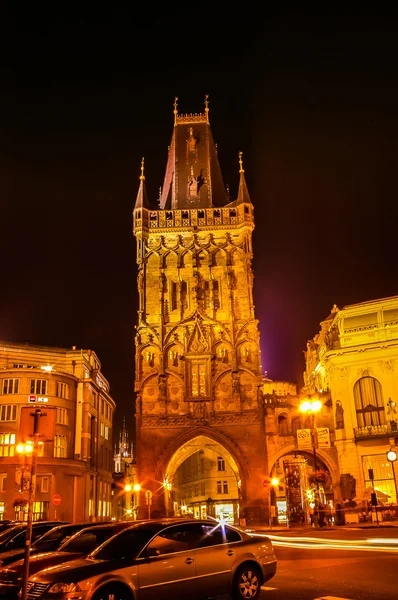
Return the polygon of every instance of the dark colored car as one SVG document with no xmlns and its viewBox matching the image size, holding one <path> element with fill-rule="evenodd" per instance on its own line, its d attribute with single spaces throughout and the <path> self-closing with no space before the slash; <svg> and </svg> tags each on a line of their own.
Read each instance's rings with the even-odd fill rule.
<svg viewBox="0 0 398 600">
<path fill-rule="evenodd" d="M 73 535 L 85 527 L 88 527 L 94 523 L 81 523 L 79 524 L 66 524 L 53 527 L 38 538 L 36 540 L 31 546 L 30 554 L 31 556 L 40 552 L 44 552 L 55 551 Z M 0 568 L 16 561 L 20 558 L 24 558 L 25 548 L 23 547 L 21 548 L 15 548 L 4 552 L 0 552 Z"/>
<path fill-rule="evenodd" d="M 27 523 L 20 523 L 0 533 L 0 553 L 15 549 L 25 548 L 26 532 Z M 66 522 L 54 521 L 41 521 L 32 523 L 32 543 L 35 541 L 50 529 L 61 524 L 66 524 Z"/>
<path fill-rule="evenodd" d="M 0 521 L 0 533 L 17 525 L 23 523 L 20 521 L 19 521 L 4 520 Z"/>
<path fill-rule="evenodd" d="M 277 562 L 270 539 L 262 536 L 251 535 L 223 523 L 208 520 L 184 519 L 158 519 L 142 521 L 117 534 L 86 557 L 67 562 L 60 566 L 43 570 L 30 577 L 27 584 L 27 599 L 32 600 L 157 600 L 169 598 L 194 599 L 229 594 L 236 600 L 255 600 L 259 596 L 263 583 L 273 577 L 276 571 Z"/>
<path fill-rule="evenodd" d="M 117 533 L 126 528 L 131 526 L 132 522 L 126 522 L 99 523 L 87 525 L 65 541 L 59 547 L 57 551 L 47 552 L 40 552 L 30 557 L 29 566 L 29 571 L 30 575 L 47 568 L 78 558 L 86 556 L 105 541 Z M 22 585 L 24 566 L 24 559 L 20 559 L 0 569 L 0 598 L 6 598 L 10 600 L 18 597 L 18 593 Z"/>
</svg>

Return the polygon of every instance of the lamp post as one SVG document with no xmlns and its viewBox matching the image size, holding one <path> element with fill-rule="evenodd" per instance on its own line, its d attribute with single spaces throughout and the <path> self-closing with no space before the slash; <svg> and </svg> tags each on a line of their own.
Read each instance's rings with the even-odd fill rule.
<svg viewBox="0 0 398 600">
<path fill-rule="evenodd" d="M 315 415 L 320 411 L 322 407 L 322 403 L 318 398 L 313 400 L 305 400 L 300 404 L 299 409 L 302 413 L 310 415 L 311 419 L 311 431 L 312 443 L 314 466 L 314 474 L 317 469 L 317 463 L 316 448 L 317 444 L 315 422 Z"/>
<path fill-rule="evenodd" d="M 398 505 L 398 499 L 397 484 L 395 474 L 395 469 L 394 464 L 397 459 L 397 455 L 396 451 L 390 448 L 390 449 L 387 453 L 387 458 L 390 463 L 391 463 L 395 489 L 396 497 L 396 502 Z"/>
<path fill-rule="evenodd" d="M 26 458 L 28 456 L 32 456 L 33 450 L 33 444 L 29 443 L 22 443 L 17 445 L 16 449 L 18 454 L 24 457 L 23 458 L 21 469 L 20 492 L 23 496 L 25 485 Z"/>
<path fill-rule="evenodd" d="M 276 489 L 279 485 L 279 480 L 277 477 L 273 477 L 270 482 L 269 495 L 269 525 L 271 530 L 272 528 L 272 523 L 273 517 L 276 516 L 272 514 L 271 505 L 271 497 L 272 489 Z"/>
<path fill-rule="evenodd" d="M 169 515 L 169 505 L 170 493 L 172 489 L 172 484 L 169 480 L 167 474 L 163 482 L 163 485 L 165 493 L 165 501 L 166 515 L 166 519 Z"/>
</svg>

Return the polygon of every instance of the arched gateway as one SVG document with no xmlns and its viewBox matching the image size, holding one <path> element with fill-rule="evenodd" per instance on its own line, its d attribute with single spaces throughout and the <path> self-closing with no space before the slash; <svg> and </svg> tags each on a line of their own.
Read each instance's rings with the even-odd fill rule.
<svg viewBox="0 0 398 600">
<path fill-rule="evenodd" d="M 224 186 L 209 123 L 208 103 L 206 98 L 204 113 L 179 115 L 176 101 L 174 108 L 174 127 L 163 186 L 157 209 L 147 200 L 143 161 L 141 167 L 140 185 L 134 210 L 134 233 L 137 243 L 139 309 L 136 339 L 136 452 L 137 470 L 143 490 L 152 491 L 152 514 L 178 514 L 189 506 L 195 510 L 217 513 L 229 498 L 235 521 L 238 515 L 256 523 L 264 520 L 266 499 L 263 484 L 268 474 L 265 438 L 263 405 L 260 390 L 262 379 L 258 324 L 255 318 L 253 301 L 252 240 L 254 213 L 245 180 L 241 153 L 239 157 L 240 178 L 237 198 L 232 201 Z M 141 514 L 145 516 L 145 499 L 141 497 Z"/>
</svg>

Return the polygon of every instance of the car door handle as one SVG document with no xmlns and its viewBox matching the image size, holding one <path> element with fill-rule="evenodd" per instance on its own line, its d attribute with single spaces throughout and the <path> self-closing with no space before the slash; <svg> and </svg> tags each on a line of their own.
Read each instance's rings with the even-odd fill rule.
<svg viewBox="0 0 398 600">
<path fill-rule="evenodd" d="M 229 550 L 227 553 L 228 556 L 231 556 L 235 554 L 236 553 L 232 550 Z"/>
<path fill-rule="evenodd" d="M 194 561 L 195 560 L 191 558 L 187 558 L 185 561 L 186 564 L 192 564 Z"/>
</svg>

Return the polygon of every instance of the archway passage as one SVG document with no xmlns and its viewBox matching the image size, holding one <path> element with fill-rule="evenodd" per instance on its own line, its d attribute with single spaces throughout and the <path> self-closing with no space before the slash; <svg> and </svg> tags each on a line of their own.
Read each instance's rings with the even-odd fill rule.
<svg viewBox="0 0 398 600">
<path fill-rule="evenodd" d="M 312 524 L 316 515 L 322 510 L 327 519 L 332 521 L 334 512 L 334 502 L 332 478 L 327 466 L 322 458 L 318 456 L 314 457 L 313 453 L 302 451 L 295 451 L 291 453 L 287 453 L 279 458 L 271 468 L 271 477 L 279 483 L 270 489 L 269 509 L 274 523 L 288 525 L 292 523 Z"/>
<path fill-rule="evenodd" d="M 209 516 L 235 524 L 239 523 L 239 517 L 241 486 L 241 478 L 238 465 L 230 452 L 220 443 L 203 435 L 199 435 L 182 446 L 175 452 L 167 466 L 165 479 L 169 484 L 170 490 L 165 489 L 167 514 L 176 515 L 188 515 L 197 518 L 205 518 Z"/>
</svg>

